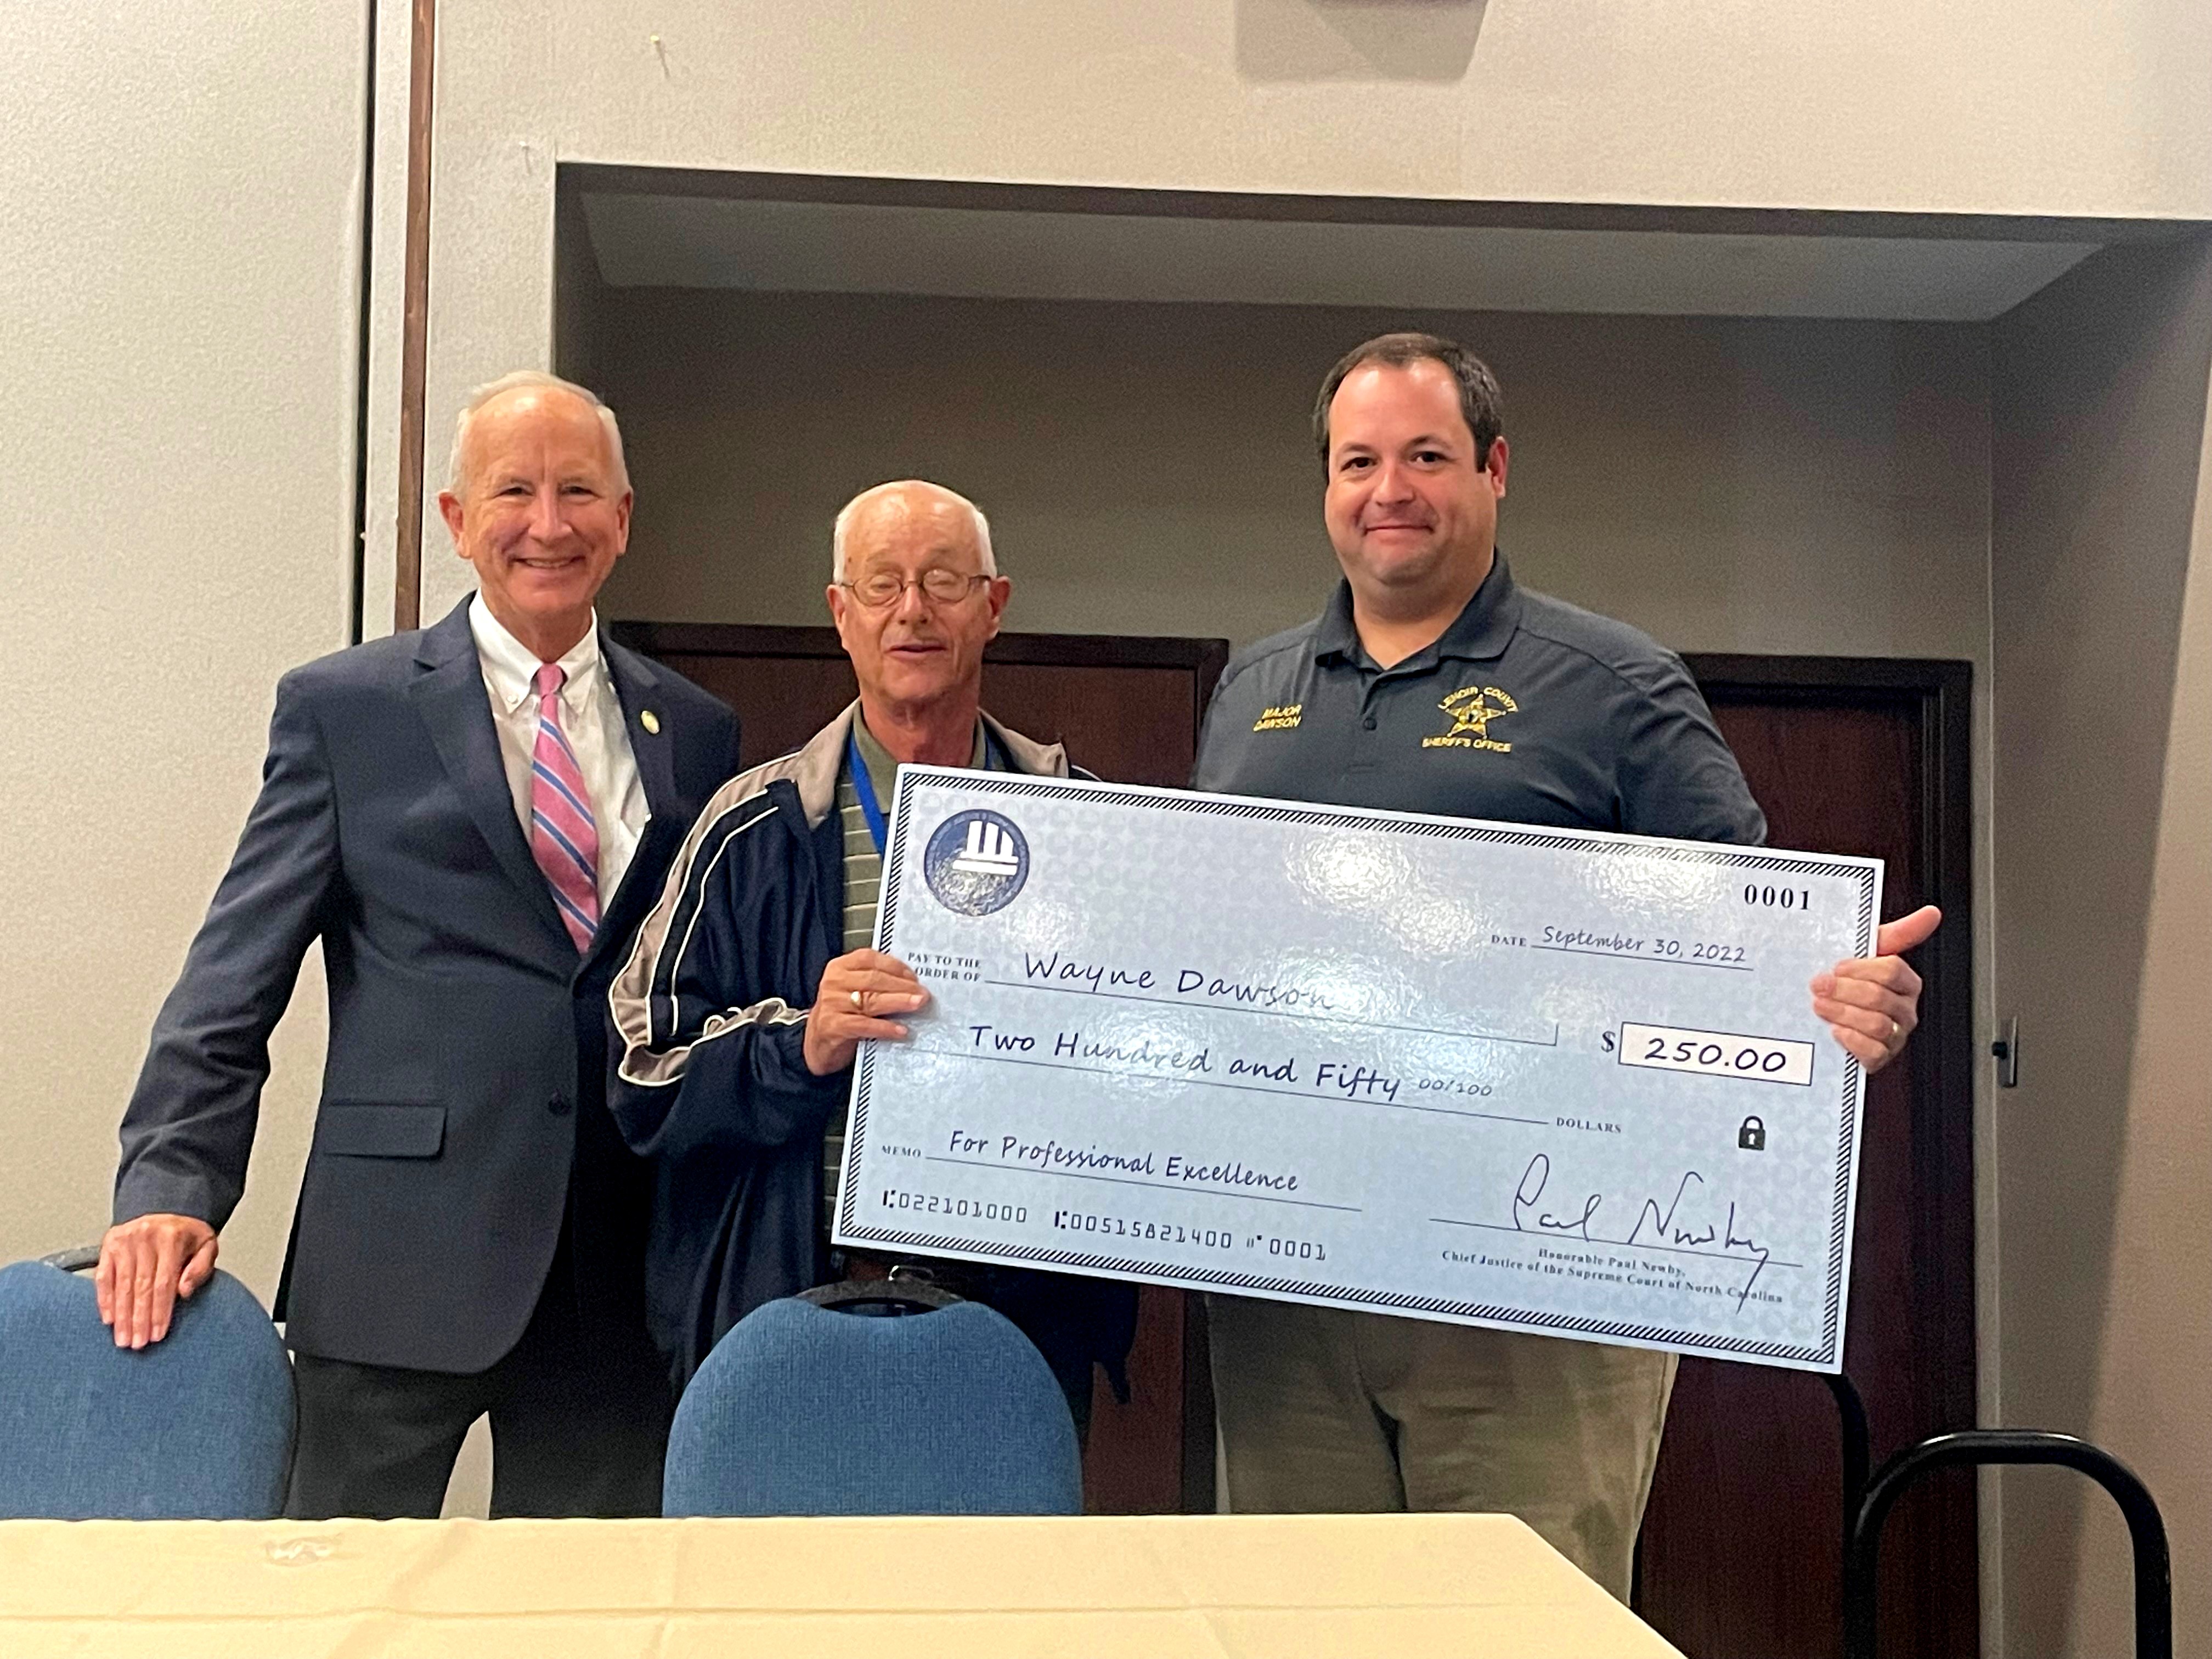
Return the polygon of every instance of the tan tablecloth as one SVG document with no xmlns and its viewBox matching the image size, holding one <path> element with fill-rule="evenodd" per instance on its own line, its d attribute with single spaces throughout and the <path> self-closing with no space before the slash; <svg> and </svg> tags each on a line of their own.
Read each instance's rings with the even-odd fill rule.
<svg viewBox="0 0 2212 1659">
<path fill-rule="evenodd" d="M 902 1659 L 902 1656 L 1358 1656 L 1363 1659 L 1479 1654 L 1487 1659 L 1656 1659 L 1674 1650 L 1516 1520 L 1495 1515 L 1346 1516 L 801 1519 L 738 1521 L 257 1523 L 0 1522 L 0 1654 L 12 1659 L 87 1655 L 226 1659 L 406 1656 L 410 1659 Z"/>
</svg>

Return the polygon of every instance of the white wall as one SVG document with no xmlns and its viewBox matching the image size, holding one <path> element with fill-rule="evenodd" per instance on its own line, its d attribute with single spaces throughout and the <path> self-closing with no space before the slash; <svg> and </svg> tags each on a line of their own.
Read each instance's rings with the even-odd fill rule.
<svg viewBox="0 0 2212 1659">
<path fill-rule="evenodd" d="M 2212 1073 L 2203 1058 L 2204 998 L 2212 974 L 2212 254 L 2202 246 L 2094 258 L 1997 326 L 1994 348 L 1996 1009 L 2021 1021 L 2021 1085 L 2002 1096 L 1981 1157 L 1995 1169 L 2002 1227 L 1999 1299 L 1988 1310 L 2001 1342 L 2003 1420 L 2089 1437 L 2131 1464 L 2161 1504 L 2173 1547 L 2177 1654 L 2212 1653 Z M 2012 1471 L 2002 1480 L 2008 1652 L 2095 1658 L 2129 1651 L 2130 1595 L 2124 1534 L 2109 1502 L 2070 1474 Z"/>
<path fill-rule="evenodd" d="M 1852 7 L 1700 0 L 1062 0 L 1011 7 L 1000 0 L 676 0 L 643 12 L 618 0 L 448 0 L 449 28 L 488 13 L 504 20 L 544 80 L 507 86 L 507 133 L 538 131 L 565 155 L 705 166 L 1520 200 L 2166 216 L 2212 216 L 2212 138 L 2200 116 L 2212 99 L 2212 16 L 2191 0 L 1867 0 Z M 465 107 L 486 116 L 487 79 Z"/>
<path fill-rule="evenodd" d="M 0 1116 L 0 1261 L 95 1239 L 106 1223 L 118 1121 L 156 1005 L 172 981 L 256 787 L 272 685 L 283 668 L 346 641 L 350 580 L 356 189 L 366 23 L 359 0 L 220 1 L 189 8 L 49 7 L 9 33 L 7 95 L 0 100 L 0 544 L 8 595 L 0 625 L 12 710 L 3 727 L 8 921 L 0 929 L 0 1045 L 9 1059 Z M 313 971 L 281 1036 L 253 1176 L 222 1257 L 265 1300 L 273 1291 L 319 1071 L 323 1021 Z"/>
<path fill-rule="evenodd" d="M 553 166 L 557 159 L 942 178 L 1546 201 L 2212 219 L 2212 8 L 2192 0 L 1874 0 L 1850 6 L 1689 0 L 670 0 L 647 9 L 610 0 L 445 0 L 441 25 L 429 382 L 434 422 L 472 385 L 520 362 L 544 362 L 550 343 Z M 371 539 L 371 617 L 390 614 L 390 434 L 396 432 L 397 224 L 379 234 L 380 368 L 374 423 L 380 507 Z M 425 614 L 444 609 L 465 586 L 434 526 L 426 540 Z M 389 6 L 382 68 L 390 109 L 405 77 L 404 9 Z M 379 188 L 397 191 L 399 128 L 386 124 Z"/>
</svg>

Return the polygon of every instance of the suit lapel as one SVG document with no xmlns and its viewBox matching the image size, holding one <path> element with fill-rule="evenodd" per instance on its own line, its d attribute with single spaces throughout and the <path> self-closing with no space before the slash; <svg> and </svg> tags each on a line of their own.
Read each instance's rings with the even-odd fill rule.
<svg viewBox="0 0 2212 1659">
<path fill-rule="evenodd" d="M 573 945 L 561 923 L 544 874 L 538 869 L 520 829 L 467 615 L 468 599 L 422 635 L 416 659 L 421 672 L 409 690 L 446 772 L 488 844 L 563 954 L 573 956 Z"/>
<path fill-rule="evenodd" d="M 602 657 L 622 709 L 626 732 L 647 803 L 648 818 L 623 879 L 608 903 L 586 962 L 586 969 L 605 951 L 620 947 L 657 894 L 655 872 L 665 869 L 666 860 L 659 855 L 663 837 L 680 838 L 690 825 L 675 781 L 670 712 L 654 696 L 659 679 L 649 660 L 614 643 L 602 629 L 600 638 Z"/>
<path fill-rule="evenodd" d="M 616 644 L 602 631 L 600 642 L 603 659 L 614 685 L 652 820 L 683 816 L 676 784 L 668 710 L 657 705 L 654 695 L 659 678 L 647 659 Z"/>
</svg>

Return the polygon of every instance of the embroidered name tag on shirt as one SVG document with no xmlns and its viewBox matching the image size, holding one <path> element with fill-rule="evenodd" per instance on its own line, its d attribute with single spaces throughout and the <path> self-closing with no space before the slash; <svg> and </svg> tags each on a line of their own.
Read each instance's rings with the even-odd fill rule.
<svg viewBox="0 0 2212 1659">
<path fill-rule="evenodd" d="M 1255 732 L 1274 730 L 1293 729 L 1298 726 L 1302 717 L 1302 703 L 1267 707 L 1252 728 Z"/>
</svg>

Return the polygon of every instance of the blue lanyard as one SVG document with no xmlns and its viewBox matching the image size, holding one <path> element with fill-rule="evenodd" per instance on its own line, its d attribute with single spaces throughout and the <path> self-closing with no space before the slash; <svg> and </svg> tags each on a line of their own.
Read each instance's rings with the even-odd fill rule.
<svg viewBox="0 0 2212 1659">
<path fill-rule="evenodd" d="M 869 772 L 854 735 L 848 738 L 848 764 L 856 796 L 879 858 L 884 851 L 887 836 L 886 822 L 874 791 Z"/>
<path fill-rule="evenodd" d="M 848 737 L 848 765 L 857 799 L 879 858 L 884 853 L 887 839 L 887 822 L 874 791 L 869 770 L 861 754 L 855 734 Z M 987 732 L 984 750 L 984 770 L 1013 769 L 1002 763 L 996 741 Z"/>
</svg>

